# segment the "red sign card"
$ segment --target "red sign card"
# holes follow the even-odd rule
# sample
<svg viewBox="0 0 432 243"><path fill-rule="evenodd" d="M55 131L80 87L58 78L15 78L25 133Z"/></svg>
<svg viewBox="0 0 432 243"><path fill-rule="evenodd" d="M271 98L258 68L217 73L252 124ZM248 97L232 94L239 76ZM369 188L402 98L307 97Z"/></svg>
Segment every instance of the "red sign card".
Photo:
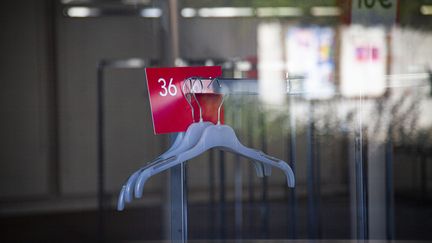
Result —
<svg viewBox="0 0 432 243"><path fill-rule="evenodd" d="M154 132L157 134L180 132L186 131L187 127L193 122L191 108L186 99L182 89L183 83L187 78L194 77L213 78L221 76L222 71L220 66L204 66L200 67L181 67L159 68L146 68L146 76L152 114ZM219 97L209 94L195 94L203 110L203 120L208 121L217 122L217 108L220 103L209 102L209 98L212 101ZM199 111L195 103L195 121L197 122L199 118ZM186 85L185 92L189 92L190 86ZM191 97L193 102L195 99Z"/></svg>

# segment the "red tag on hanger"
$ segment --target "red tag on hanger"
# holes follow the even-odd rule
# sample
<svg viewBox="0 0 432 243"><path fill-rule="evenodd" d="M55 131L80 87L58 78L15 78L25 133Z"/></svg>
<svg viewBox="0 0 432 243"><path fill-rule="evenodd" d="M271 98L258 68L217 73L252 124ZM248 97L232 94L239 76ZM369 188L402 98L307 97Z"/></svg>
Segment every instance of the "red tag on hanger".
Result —
<svg viewBox="0 0 432 243"><path fill-rule="evenodd" d="M183 82L190 77L194 77L213 78L221 76L222 71L220 66L202 66L200 67L181 67L159 68L146 68L146 77L152 114L154 133L159 134L178 132L184 132L193 121L192 116L192 111L190 106L186 100L182 89ZM204 121L217 122L218 107L221 100L222 95L211 94L212 90L203 90L204 94L195 94L202 108ZM192 102L194 107L195 119L196 123L199 119L199 108L192 97ZM223 120L223 113L221 110L221 123ZM189 90L189 86L186 86L185 92ZM203 85L204 88L208 86Z"/></svg>

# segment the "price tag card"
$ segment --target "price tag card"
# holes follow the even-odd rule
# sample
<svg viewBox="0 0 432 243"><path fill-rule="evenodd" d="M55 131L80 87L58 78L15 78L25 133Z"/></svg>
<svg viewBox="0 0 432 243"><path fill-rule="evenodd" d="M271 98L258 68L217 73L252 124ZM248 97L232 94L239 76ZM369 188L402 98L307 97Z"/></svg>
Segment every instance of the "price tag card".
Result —
<svg viewBox="0 0 432 243"><path fill-rule="evenodd" d="M158 68L146 68L146 77L152 114L154 133L159 134L178 132L184 132L190 124L194 122L192 116L192 110L186 99L182 89L183 83L187 78L194 77L213 78L221 76L222 70L220 66L203 66L201 67L180 67ZM197 99L205 102L199 102L203 111L203 120L216 123L217 119L217 108L220 103L214 104L208 100L214 101L219 100L216 96L209 94L203 94L197 95ZM196 123L199 118L198 105L194 104L195 118ZM185 92L189 92L190 87L187 83L185 86ZM202 93L209 93L209 90L203 90Z"/></svg>

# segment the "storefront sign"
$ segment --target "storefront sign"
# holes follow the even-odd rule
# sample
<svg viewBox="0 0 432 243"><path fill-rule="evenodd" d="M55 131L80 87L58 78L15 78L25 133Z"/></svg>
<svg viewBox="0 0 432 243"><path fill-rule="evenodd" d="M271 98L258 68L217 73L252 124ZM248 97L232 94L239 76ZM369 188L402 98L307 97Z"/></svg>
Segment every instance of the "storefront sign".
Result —
<svg viewBox="0 0 432 243"><path fill-rule="evenodd" d="M391 27L393 25L397 22L398 7L399 1L397 0L352 0L351 7L351 24L360 24L369 26L374 25L382 25L387 27Z"/></svg>

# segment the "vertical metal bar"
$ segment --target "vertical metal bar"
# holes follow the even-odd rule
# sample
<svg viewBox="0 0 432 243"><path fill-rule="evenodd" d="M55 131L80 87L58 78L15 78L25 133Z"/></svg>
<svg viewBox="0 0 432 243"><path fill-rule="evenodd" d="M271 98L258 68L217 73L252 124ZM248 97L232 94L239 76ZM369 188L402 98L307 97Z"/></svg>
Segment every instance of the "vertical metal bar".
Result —
<svg viewBox="0 0 432 243"><path fill-rule="evenodd" d="M362 153L363 175L363 187L364 207L364 217L366 221L365 222L365 235L366 239L369 239L370 232L369 229L369 215L368 217L369 212L368 208L369 202L368 190L369 186L368 175L367 170L368 172L368 158L366 155L366 160L364 154L366 154L367 156L369 148L368 144L367 135L365 139L365 137L363 137L362 148Z"/></svg>
<svg viewBox="0 0 432 243"><path fill-rule="evenodd" d="M249 166L248 169L248 199L249 205L251 208L254 201L254 188L253 190L254 185L253 178L254 174L254 170L252 166Z"/></svg>
<svg viewBox="0 0 432 243"><path fill-rule="evenodd" d="M316 211L316 230L317 238L321 238L322 227L321 214L321 209L320 207L321 203L320 199L321 195L321 169L320 148L320 141L319 136L314 136L315 140L315 147L316 151L315 156L315 166L316 168L315 173L316 171L315 178L315 189L314 196Z"/></svg>
<svg viewBox="0 0 432 243"><path fill-rule="evenodd" d="M250 205L248 206L252 206L251 204L253 203L254 199L254 187L253 182L254 174L252 166L249 166L248 169L248 196ZM253 139L253 130L252 128L253 126L252 121L253 123L253 118L251 113L249 113L247 114L246 125L247 137L248 141L248 145L249 147L253 147L254 142Z"/></svg>
<svg viewBox="0 0 432 243"><path fill-rule="evenodd" d="M411 187L411 191L415 192L414 191L416 190L416 184L419 176L417 174L418 170L417 166L418 154L414 151L414 148L409 148L407 153L410 155L411 155L415 158L413 159L414 163L410 163L411 165L411 169L410 167L411 173L410 177L411 179L411 184L410 182Z"/></svg>
<svg viewBox="0 0 432 243"><path fill-rule="evenodd" d="M261 210L261 233L263 238L268 238L269 234L269 214L268 193L268 179L265 175L262 179L262 187ZM262 130L261 133L261 137L262 151L267 154L267 140L266 127L265 116L264 112L261 112L259 117L260 121L260 126Z"/></svg>
<svg viewBox="0 0 432 243"><path fill-rule="evenodd" d="M362 150L361 135L356 130L355 141L355 152L354 150L355 162L356 196L357 203L356 208L357 206L357 239L366 239L366 210L366 202L364 192L364 179L363 175L364 175L363 161Z"/></svg>
<svg viewBox="0 0 432 243"><path fill-rule="evenodd" d="M216 234L215 227L215 217L216 219L215 210L215 164L214 151L212 148L209 152L209 191L210 211L209 216L210 224L210 228L211 232L210 233L210 237L211 239L215 238Z"/></svg>
<svg viewBox="0 0 432 243"><path fill-rule="evenodd" d="M367 239L367 215L366 198L365 175L364 170L363 147L363 141L362 106L362 91L360 88L360 97L356 105L356 110L358 115L357 126L355 133L354 155L355 159L355 169L356 189L357 227L357 239Z"/></svg>
<svg viewBox="0 0 432 243"><path fill-rule="evenodd" d="M254 178L254 170L252 166L248 166L248 183L247 181L248 187L248 206L247 204L249 218L247 222L247 226L249 234L248 235L249 238L254 238L254 234L253 236L255 222L256 222L254 214L254 199L255 195ZM246 126L248 145L249 147L253 147L254 142L253 129L253 117L250 111L246 115L247 119L246 120ZM248 103L252 102L251 101L249 97L248 99Z"/></svg>
<svg viewBox="0 0 432 243"><path fill-rule="evenodd" d="M387 179L388 171L386 171L388 163L388 150L387 152L388 141L377 138L372 139L369 141L366 135L363 143L364 165L364 169L365 173L364 177L365 185L364 189L370 189L365 191L365 197L366 205L372 205L372 207L366 207L367 230L366 235L373 239L387 239L387 213L389 205L387 204ZM369 131L368 135L371 135Z"/></svg>
<svg viewBox="0 0 432 243"><path fill-rule="evenodd" d="M184 163L181 164L170 169L170 189L169 187L171 205L170 216L171 221L169 222L171 226L170 230L171 240L174 241L187 241L187 221L186 194L184 190L187 190L186 185L185 168ZM164 65L171 66L175 65L175 61L179 56L179 50L178 11L178 0L164 0L156 2L161 6L163 14L161 20L161 41L162 39L161 52L163 57L162 64Z"/></svg>
<svg viewBox="0 0 432 243"><path fill-rule="evenodd" d="M182 163L182 175L183 188L182 193L183 191L182 198L182 203L183 203L182 208L182 212L183 218L182 216L183 225L183 229L182 242L187 242L188 240L188 179L187 181L188 175L188 164L186 163Z"/></svg>
<svg viewBox="0 0 432 243"><path fill-rule="evenodd" d="M349 190L348 189L349 195L350 206L351 238L357 238L357 231L358 227L357 216L357 185L355 164L355 139L352 138L347 130L343 130L343 139L345 147L343 151L346 151L345 158L347 162L347 175Z"/></svg>
<svg viewBox="0 0 432 243"><path fill-rule="evenodd" d="M420 160L420 197L423 202L426 202L427 198L427 156L427 152L424 151L423 148L419 148Z"/></svg>
<svg viewBox="0 0 432 243"><path fill-rule="evenodd" d="M171 168L169 173L170 179L170 225L171 233L170 233L172 241L185 242L187 241L187 176L187 172L186 161L178 165ZM171 145L175 139L178 134L173 134L171 137Z"/></svg>
<svg viewBox="0 0 432 243"><path fill-rule="evenodd" d="M421 197L420 197L423 202L426 202L427 198L427 157L426 153L422 151L420 153L420 166L421 170L420 174L421 190Z"/></svg>
<svg viewBox="0 0 432 243"><path fill-rule="evenodd" d="M48 100L47 104L49 113L48 121L50 129L48 129L49 137L49 142L50 152L49 156L50 166L50 173L49 178L50 192L52 195L59 196L61 192L60 153L60 135L59 137L60 123L59 92L58 91L59 86L57 81L58 73L58 59L57 50L58 52L57 43L58 43L57 36L57 16L60 12L58 6L58 1L50 0L44 5L40 5L41 8L45 7L46 13L45 23L47 27L47 40L45 44L47 52L47 66L48 70L47 74L48 84Z"/></svg>
<svg viewBox="0 0 432 243"><path fill-rule="evenodd" d="M290 128L289 147L290 145L289 152L289 163L295 175L296 173L296 119L294 109L295 105L294 103L296 98L292 97L290 99L290 112L289 116L290 120ZM297 208L296 187L290 189L289 212L289 218L288 218L290 226L288 232L288 237L293 239L297 239L297 231L296 227L297 217ZM291 232L291 237L289 233L289 232Z"/></svg>
<svg viewBox="0 0 432 243"><path fill-rule="evenodd" d="M171 241L183 242L187 241L187 187L186 167L185 162L181 163L181 164L171 168L169 173L170 179L169 178L170 186L170 231ZM176 135L171 136L171 144L175 139Z"/></svg>
<svg viewBox="0 0 432 243"><path fill-rule="evenodd" d="M242 229L243 219L242 221L243 216L242 211L243 211L242 202L242 171L240 157L241 156L237 155L235 157L235 238L237 239L241 239L242 237Z"/></svg>
<svg viewBox="0 0 432 243"><path fill-rule="evenodd" d="M226 237L226 229L225 210L226 206L225 191L225 155L224 151L219 151L219 155L220 177L220 193L219 214L219 227L220 231L219 234L221 239L225 239Z"/></svg>
<svg viewBox="0 0 432 243"><path fill-rule="evenodd" d="M97 170L98 200L98 238L100 241L104 241L105 230L104 219L105 206L104 201L104 163L104 129L105 131L104 122L104 101L103 97L104 85L103 78L104 80L104 63L103 61L99 63L97 73Z"/></svg>
<svg viewBox="0 0 432 243"><path fill-rule="evenodd" d="M242 237L243 213L242 200L243 189L242 186L242 176L241 157L236 153L235 160L234 169L235 199L235 239L241 239ZM236 116L237 112L237 119L234 119L234 122L238 125L243 123L243 112L233 109L232 116ZM238 103L234 106L238 107L242 104Z"/></svg>
<svg viewBox="0 0 432 243"><path fill-rule="evenodd" d="M179 37L178 22L179 18L178 13L178 0L164 0L156 2L161 5L160 6L163 12L161 20L161 39L163 42L161 46L161 53L164 58L162 61L163 65L171 66L175 65L175 61L179 56Z"/></svg>
<svg viewBox="0 0 432 243"><path fill-rule="evenodd" d="M385 171L386 179L386 230L387 240L394 240L394 206L393 183L393 146L391 132L389 132L387 140L385 153L386 167Z"/></svg>
<svg viewBox="0 0 432 243"><path fill-rule="evenodd" d="M187 213L185 202L185 194L184 190L185 178L185 167L184 163L181 164L170 169L170 200L171 204L170 209L171 213L170 216L171 234L170 232L171 241L186 242L187 238L186 212Z"/></svg>
<svg viewBox="0 0 432 243"><path fill-rule="evenodd" d="M312 101L309 105L309 117L307 133L307 181L308 203L308 238L314 239L317 237L316 232L316 226L317 222L316 218L315 197L315 163L314 151L315 153L314 144L314 104Z"/></svg>

